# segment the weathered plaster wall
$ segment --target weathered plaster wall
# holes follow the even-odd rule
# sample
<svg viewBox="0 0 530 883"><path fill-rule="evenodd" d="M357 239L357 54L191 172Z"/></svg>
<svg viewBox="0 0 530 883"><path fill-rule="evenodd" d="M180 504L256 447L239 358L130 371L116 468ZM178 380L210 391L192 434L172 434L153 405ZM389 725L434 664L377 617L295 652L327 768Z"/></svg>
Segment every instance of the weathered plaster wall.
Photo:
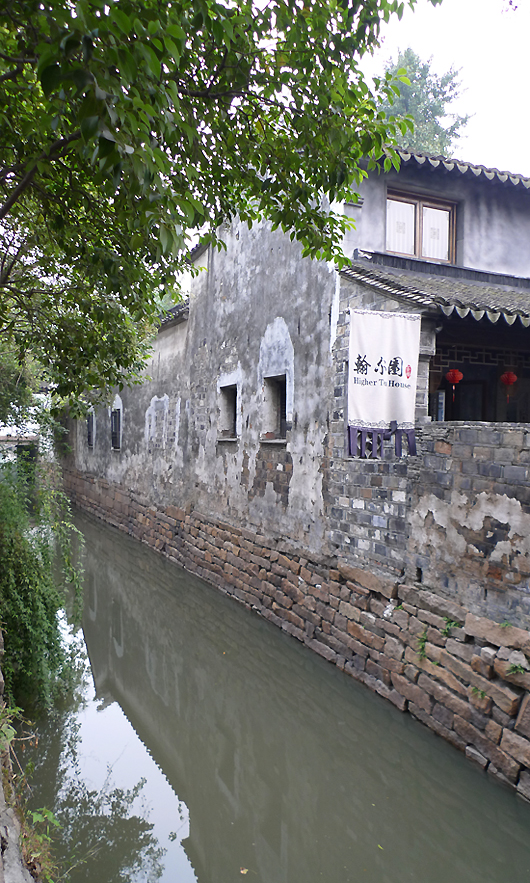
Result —
<svg viewBox="0 0 530 883"><path fill-rule="evenodd" d="M357 229L347 236L347 253L351 256L354 248L385 252L386 248L386 195L389 188L454 201L457 206L456 236L458 265L488 272L503 273L524 277L530 276L530 253L527 246L530 235L529 195L526 191L517 189L511 184L474 178L472 173L464 174L437 169L405 165L398 174L394 171L387 174L372 175L362 183L360 190L363 203L361 208L350 208L346 212L356 218Z"/></svg>
<svg viewBox="0 0 530 883"><path fill-rule="evenodd" d="M88 449L84 424L77 424L75 458L78 469L142 493L158 505L191 505L281 534L322 552L326 544L321 465L328 428L326 407L332 375L329 341L332 302L336 287L336 271L327 264L301 260L301 250L286 237L263 226L250 230L236 222L223 232L227 251L203 253L197 263L206 268L193 283L189 320L161 329L143 386L122 391L122 450L110 450L110 412L101 409L96 413L97 437L93 450ZM267 426L266 378L286 375L286 439L263 439ZM237 384L237 441L220 437L220 387Z"/></svg>

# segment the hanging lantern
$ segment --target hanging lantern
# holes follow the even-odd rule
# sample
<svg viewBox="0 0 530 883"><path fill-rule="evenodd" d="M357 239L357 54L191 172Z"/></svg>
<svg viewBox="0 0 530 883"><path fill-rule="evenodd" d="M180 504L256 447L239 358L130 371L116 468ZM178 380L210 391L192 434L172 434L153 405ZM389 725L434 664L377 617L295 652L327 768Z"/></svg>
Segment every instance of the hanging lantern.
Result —
<svg viewBox="0 0 530 883"><path fill-rule="evenodd" d="M503 385L506 386L507 392L507 403L509 403L509 395L510 387L518 380L517 376L514 372L510 371L506 371L501 375L500 380Z"/></svg>
<svg viewBox="0 0 530 883"><path fill-rule="evenodd" d="M445 377L450 384L452 384L453 392L453 396L452 400L454 404L455 396L455 387L463 378L462 372L457 369L451 369L446 373Z"/></svg>

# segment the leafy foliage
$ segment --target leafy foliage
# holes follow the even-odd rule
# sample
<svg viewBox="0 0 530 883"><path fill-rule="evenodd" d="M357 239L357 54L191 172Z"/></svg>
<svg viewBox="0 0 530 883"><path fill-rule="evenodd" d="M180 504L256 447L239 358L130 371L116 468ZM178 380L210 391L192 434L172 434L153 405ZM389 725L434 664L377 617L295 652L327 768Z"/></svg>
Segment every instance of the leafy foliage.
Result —
<svg viewBox="0 0 530 883"><path fill-rule="evenodd" d="M387 71L371 93L358 66L358 58L376 44L381 21L404 11L402 0L272 0L268 4L243 0L125 0L79 0L75 5L63 0L0 0L0 321L0 331L9 333L19 347L32 350L47 368L60 396L75 396L90 388L117 384L141 368L146 334L156 321L161 292L178 288L178 275L186 264L190 230L201 231L203 241L219 245L219 224L236 213L250 224L263 216L301 241L306 256L340 259L340 243L346 220L329 210L329 202L351 196L365 172L360 163L365 156L376 160L397 129L380 108L391 95L393 75ZM384 163L398 162L391 149Z"/></svg>
<svg viewBox="0 0 530 883"><path fill-rule="evenodd" d="M469 119L468 115L462 116L448 112L451 104L460 95L459 71L452 68L440 77L432 73L430 67L432 59L424 62L410 47L404 51L400 51L395 62L391 60L386 67L386 73L400 79L392 99L384 102L381 106L390 119L409 116L411 123L397 137L398 146L410 151L437 155L450 156L453 149L454 142Z"/></svg>
<svg viewBox="0 0 530 883"><path fill-rule="evenodd" d="M18 425L22 424L26 420L33 401L33 393L36 388L36 374L31 365L24 356L19 359L13 347L6 340L0 347L0 423Z"/></svg>
<svg viewBox="0 0 530 883"><path fill-rule="evenodd" d="M62 572L66 581L77 585L79 574L72 564L71 547L72 528L67 515L67 502L50 467L38 468L33 461L19 459L19 463L5 462L0 465L0 598L1 624L4 635L4 656L2 664L6 699L24 706L48 703L59 680L67 672L67 655L61 640L57 614L65 599L55 553L57 549L62 553Z"/></svg>

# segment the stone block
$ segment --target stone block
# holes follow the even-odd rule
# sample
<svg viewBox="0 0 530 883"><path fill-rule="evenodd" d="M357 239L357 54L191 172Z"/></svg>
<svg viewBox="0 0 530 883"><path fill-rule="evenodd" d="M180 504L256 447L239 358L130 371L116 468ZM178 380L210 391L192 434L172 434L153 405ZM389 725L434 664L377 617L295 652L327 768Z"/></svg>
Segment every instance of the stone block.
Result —
<svg viewBox="0 0 530 883"><path fill-rule="evenodd" d="M521 764L526 767L530 767L530 741L523 737L508 729L504 729L500 745L500 749L511 756Z"/></svg>
<svg viewBox="0 0 530 883"><path fill-rule="evenodd" d="M445 619L434 613L429 610L419 610L417 615L420 620L427 623L440 631L442 631L446 627L446 623Z"/></svg>
<svg viewBox="0 0 530 883"><path fill-rule="evenodd" d="M409 663L409 664L405 665L404 669L404 673L405 677L413 683L417 683L420 671L417 667Z"/></svg>
<svg viewBox="0 0 530 883"><path fill-rule="evenodd" d="M347 627L348 633L355 639L369 647L382 651L384 644L383 638L364 628L362 625L352 621L349 621Z"/></svg>
<svg viewBox="0 0 530 883"><path fill-rule="evenodd" d="M490 680L494 677L493 667L489 664L484 661L481 655L473 655L470 663L473 670L481 675L486 678Z"/></svg>
<svg viewBox="0 0 530 883"><path fill-rule="evenodd" d="M474 747L489 760L513 783L517 781L520 768L520 764L500 748L492 743L485 735L478 730L470 723L459 716L455 714L454 723L454 729L466 742Z"/></svg>
<svg viewBox="0 0 530 883"><path fill-rule="evenodd" d="M379 664L368 658L366 661L365 669L367 673L373 676L389 686L391 685L391 678L390 674L388 670L382 668Z"/></svg>
<svg viewBox="0 0 530 883"><path fill-rule="evenodd" d="M462 643L452 638L448 638L446 644L446 650L453 655L463 659L465 662L470 663L473 656L476 652L475 644L468 644Z"/></svg>
<svg viewBox="0 0 530 883"><path fill-rule="evenodd" d="M336 661L337 653L326 645L315 639L305 638L304 643L312 650L320 655L328 661L332 662Z"/></svg>
<svg viewBox="0 0 530 883"><path fill-rule="evenodd" d="M468 687L468 699L471 705L472 705L482 713L488 715L491 713L492 705L492 699L488 696L484 695L475 687Z"/></svg>
<svg viewBox="0 0 530 883"><path fill-rule="evenodd" d="M391 702L402 712L407 710L407 699L394 689L389 692L387 699Z"/></svg>
<svg viewBox="0 0 530 883"><path fill-rule="evenodd" d="M528 470L522 466L504 465L504 477L505 481L514 481L512 482L522 483L526 481L528 477Z"/></svg>
<svg viewBox="0 0 530 883"><path fill-rule="evenodd" d="M436 703L433 708L432 712L432 716L438 721L442 724L448 729L452 729L453 725L454 714L442 704Z"/></svg>
<svg viewBox="0 0 530 883"><path fill-rule="evenodd" d="M442 647L446 646L446 638L435 628L430 625L427 629L427 640L432 643Z"/></svg>
<svg viewBox="0 0 530 883"><path fill-rule="evenodd" d="M508 660L511 666L519 667L523 669L528 672L530 671L530 665L524 653L517 650L511 652Z"/></svg>
<svg viewBox="0 0 530 883"><path fill-rule="evenodd" d="M465 750L465 754L467 758L484 770L488 764L488 759L473 747L468 745Z"/></svg>
<svg viewBox="0 0 530 883"><path fill-rule="evenodd" d="M495 659L496 655L496 651L494 647L485 646L481 648L480 653L482 659L489 665L493 666Z"/></svg>
<svg viewBox="0 0 530 883"><path fill-rule="evenodd" d="M494 664L495 673L501 678L513 684L526 690L530 690L530 672L521 673L521 672L513 671L513 664L507 660L502 660L496 657Z"/></svg>
<svg viewBox="0 0 530 883"><path fill-rule="evenodd" d="M489 720L486 726L485 731L486 736L490 739L493 743L498 744L500 740L502 733L502 727L497 723L493 720Z"/></svg>
<svg viewBox="0 0 530 883"><path fill-rule="evenodd" d="M517 785L517 793L522 797L528 801L530 801L530 773L526 771L522 771L520 776L519 781Z"/></svg>
<svg viewBox="0 0 530 883"><path fill-rule="evenodd" d="M360 618L360 623L368 630L384 638L385 634L379 619L372 613L365 611L361 611Z"/></svg>
<svg viewBox="0 0 530 883"><path fill-rule="evenodd" d="M419 602L417 606L431 611L445 620L445 617L458 623L464 623L466 615L466 610L460 605L427 591L418 590Z"/></svg>
<svg viewBox="0 0 530 883"><path fill-rule="evenodd" d="M391 636L387 636L384 647L384 654L388 657L390 657L399 661L402 659L405 651L405 648L402 642Z"/></svg>
<svg viewBox="0 0 530 883"><path fill-rule="evenodd" d="M395 623L389 622L385 619L381 619L380 621L384 632L396 638L400 637L402 633L402 629Z"/></svg>
<svg viewBox="0 0 530 883"><path fill-rule="evenodd" d="M345 601L341 601L339 607L339 614L349 620L353 620L360 623L361 610L356 607Z"/></svg>
<svg viewBox="0 0 530 883"><path fill-rule="evenodd" d="M405 629L408 627L409 615L405 610L400 610L394 609L392 616L392 621L396 623L400 628Z"/></svg>
<svg viewBox="0 0 530 883"><path fill-rule="evenodd" d="M376 575L366 570L347 564L345 561L339 560L337 568L342 577L346 580L356 583L369 590L377 592L382 592L382 581Z"/></svg>
<svg viewBox="0 0 530 883"><path fill-rule="evenodd" d="M408 625L408 630L412 635L416 636L423 635L426 630L425 624L420 621L417 617L411 616L410 615Z"/></svg>
<svg viewBox="0 0 530 883"><path fill-rule="evenodd" d="M515 725L515 730L522 735L530 739L530 694L527 692L522 701Z"/></svg>
<svg viewBox="0 0 530 883"><path fill-rule="evenodd" d="M425 711L430 715L433 703L431 698L428 693L415 684L413 684L403 676L396 673L392 673L392 682L396 690L407 699Z"/></svg>
<svg viewBox="0 0 530 883"><path fill-rule="evenodd" d="M472 613L468 613L465 620L465 629L466 633L485 641L498 647L505 646L515 649L519 649L526 653L530 654L530 632L513 626L503 626L489 619L476 616Z"/></svg>

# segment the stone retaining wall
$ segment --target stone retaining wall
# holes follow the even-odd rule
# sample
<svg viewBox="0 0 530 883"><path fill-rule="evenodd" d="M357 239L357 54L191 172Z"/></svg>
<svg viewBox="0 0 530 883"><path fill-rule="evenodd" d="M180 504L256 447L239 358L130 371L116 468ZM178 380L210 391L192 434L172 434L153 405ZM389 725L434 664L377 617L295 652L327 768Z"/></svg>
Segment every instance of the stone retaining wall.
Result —
<svg viewBox="0 0 530 883"><path fill-rule="evenodd" d="M160 511L106 481L66 470L64 481L75 504L130 534L243 603L394 704L400 711L407 711L463 752L487 772L530 800L530 662L530 632L475 615L462 606L418 587L395 582L339 560L313 561L283 540L270 538L199 514L170 506Z"/></svg>

